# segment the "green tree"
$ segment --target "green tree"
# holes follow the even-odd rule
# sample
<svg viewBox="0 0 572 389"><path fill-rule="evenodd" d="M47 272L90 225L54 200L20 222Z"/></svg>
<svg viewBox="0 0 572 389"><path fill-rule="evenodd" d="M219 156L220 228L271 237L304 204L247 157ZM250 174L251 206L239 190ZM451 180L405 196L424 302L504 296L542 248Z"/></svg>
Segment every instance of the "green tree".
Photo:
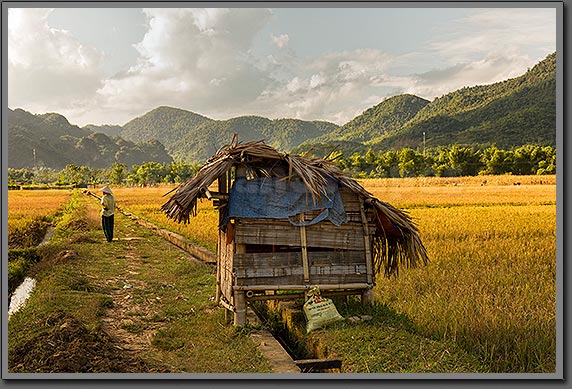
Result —
<svg viewBox="0 0 572 389"><path fill-rule="evenodd" d="M95 179L94 173L93 169L86 166L79 166L72 164L68 164L63 171L60 172L58 180L58 184L86 185L90 183L94 183Z"/></svg>
<svg viewBox="0 0 572 389"><path fill-rule="evenodd" d="M163 182L169 171L169 168L163 164L156 162L147 162L139 166L133 166L132 172L129 176L130 180L137 184L155 184Z"/></svg>
<svg viewBox="0 0 572 389"><path fill-rule="evenodd" d="M115 162L110 169L109 180L111 183L117 185L122 184L127 175L127 166L124 164L120 164L122 163Z"/></svg>
<svg viewBox="0 0 572 389"><path fill-rule="evenodd" d="M18 169L8 168L8 181L9 185L16 184L16 183L29 184L33 182L35 176L34 172L28 169Z"/></svg>
<svg viewBox="0 0 572 389"><path fill-rule="evenodd" d="M424 170L425 166L425 162L422 154L410 148L403 148L399 153L399 161L398 163L399 173L401 177L413 177L420 176Z"/></svg>
<svg viewBox="0 0 572 389"><path fill-rule="evenodd" d="M174 162L169 165L169 172L165 178L165 182L174 183L180 183L185 181L193 177L197 173L201 166L198 162L191 162L193 163L185 162Z"/></svg>
<svg viewBox="0 0 572 389"><path fill-rule="evenodd" d="M500 149L496 145L492 145L484 150L480 161L484 164L484 168L478 174L492 174L494 175L510 173L512 172L513 162L513 154L511 151Z"/></svg>

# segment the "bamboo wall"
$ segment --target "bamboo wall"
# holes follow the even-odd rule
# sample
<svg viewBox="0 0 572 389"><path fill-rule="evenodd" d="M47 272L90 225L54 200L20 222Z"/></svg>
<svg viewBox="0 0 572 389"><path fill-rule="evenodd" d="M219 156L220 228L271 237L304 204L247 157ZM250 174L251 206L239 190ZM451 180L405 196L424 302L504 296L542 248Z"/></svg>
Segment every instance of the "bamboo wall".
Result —
<svg viewBox="0 0 572 389"><path fill-rule="evenodd" d="M342 290L344 285L372 284L373 279L370 250L371 235L375 230L375 226L371 220L371 215L364 214L362 200L353 192L342 189L341 192L348 221L339 227L326 220L311 226L302 227L294 226L286 219L239 219L234 222L232 241L228 243L226 234L221 230L219 237L219 278L221 294L233 305L233 286L246 291L248 287L267 286L273 290L279 290L284 286L298 285L302 288L306 285L339 285ZM309 212L304 215L306 220L311 220L319 212ZM306 267L303 261L306 256Z"/></svg>

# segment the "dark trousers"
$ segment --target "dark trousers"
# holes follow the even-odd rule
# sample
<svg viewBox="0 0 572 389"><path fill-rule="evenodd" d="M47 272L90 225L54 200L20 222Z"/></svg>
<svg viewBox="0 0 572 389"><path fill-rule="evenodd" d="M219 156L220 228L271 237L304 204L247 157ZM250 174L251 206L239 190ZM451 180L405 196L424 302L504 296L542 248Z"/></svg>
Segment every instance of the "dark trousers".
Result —
<svg viewBox="0 0 572 389"><path fill-rule="evenodd" d="M112 216L102 216L102 227L106 238L109 243L113 240L114 222L114 215L110 215Z"/></svg>

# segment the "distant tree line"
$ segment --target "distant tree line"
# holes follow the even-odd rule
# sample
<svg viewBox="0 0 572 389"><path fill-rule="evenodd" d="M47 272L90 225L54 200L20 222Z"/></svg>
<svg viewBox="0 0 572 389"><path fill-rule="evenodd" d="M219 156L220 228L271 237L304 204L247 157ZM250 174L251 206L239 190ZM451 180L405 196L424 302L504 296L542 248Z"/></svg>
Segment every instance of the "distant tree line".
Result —
<svg viewBox="0 0 572 389"><path fill-rule="evenodd" d="M365 153L355 153L348 157L341 155L332 155L338 162L340 167L351 176L363 178L380 178L433 176L444 177L509 174L520 175L556 174L556 147L529 144L509 149L501 149L494 145L485 147L463 146L457 145L436 147L424 151L407 148L402 149L376 152L370 149Z"/></svg>
<svg viewBox="0 0 572 389"><path fill-rule="evenodd" d="M177 162L166 164L155 162L147 162L140 165L133 165L129 168L126 164L114 163L109 169L96 169L85 166L80 166L69 164L62 170L56 170L47 168L31 169L8 169L8 185L17 185L52 184L64 186L81 186L105 184L138 186L153 185L160 183L181 183L194 176L200 168L199 163Z"/></svg>
<svg viewBox="0 0 572 389"><path fill-rule="evenodd" d="M443 177L510 174L519 175L556 174L556 148L551 146L526 145L508 149L501 149L494 145L486 147L477 147L454 145L427 149L425 152L409 148L376 152L370 149L364 154L355 153L346 158L339 152L331 154L340 168L350 176L362 178L377 178L434 176ZM153 185L161 183L172 184L181 183L194 176L201 166L198 162L177 162L166 164L155 162L149 162L129 167L117 162L107 169L96 169L71 164L59 171L45 168L35 169L8 169L9 185L26 184L47 184L80 186L105 184L138 186Z"/></svg>

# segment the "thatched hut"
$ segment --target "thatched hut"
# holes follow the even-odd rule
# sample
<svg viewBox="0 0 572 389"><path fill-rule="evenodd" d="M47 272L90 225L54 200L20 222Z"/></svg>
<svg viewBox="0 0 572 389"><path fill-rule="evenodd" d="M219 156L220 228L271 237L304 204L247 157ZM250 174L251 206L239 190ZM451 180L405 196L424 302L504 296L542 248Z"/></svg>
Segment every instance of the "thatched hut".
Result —
<svg viewBox="0 0 572 389"><path fill-rule="evenodd" d="M167 216L179 222L188 223L191 215L196 215L197 199L202 198L212 199L219 212L219 237L217 251L217 301L234 313L234 325L245 325L246 304L251 301L265 299L292 298L316 285L326 294L361 294L363 301L372 301L376 276L382 272L388 277L397 274L400 266L412 267L427 263L427 255L414 224L408 215L389 204L376 199L357 182L347 177L329 159L309 158L281 153L262 142L238 143L235 138L232 143L210 158L193 178L182 184L162 207Z"/></svg>

